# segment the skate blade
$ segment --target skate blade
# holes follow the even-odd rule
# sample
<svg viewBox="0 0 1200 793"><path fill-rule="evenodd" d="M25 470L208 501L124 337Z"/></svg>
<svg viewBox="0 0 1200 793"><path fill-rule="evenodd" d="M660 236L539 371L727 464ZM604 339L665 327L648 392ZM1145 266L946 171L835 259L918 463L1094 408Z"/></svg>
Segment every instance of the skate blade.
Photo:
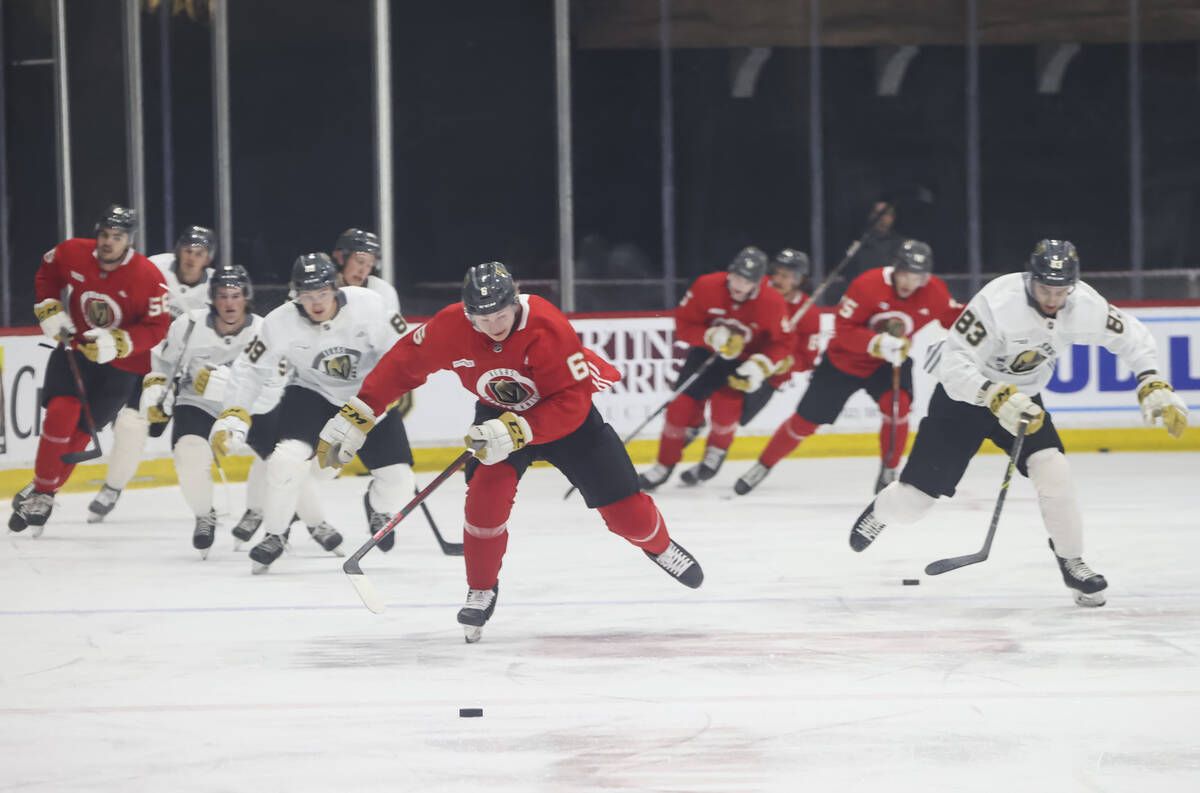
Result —
<svg viewBox="0 0 1200 793"><path fill-rule="evenodd" d="M252 574L259 575L267 573L270 569L270 565L257 562L252 562Z"/></svg>
<svg viewBox="0 0 1200 793"><path fill-rule="evenodd" d="M469 644L478 642L482 636L483 626L471 626L463 625L465 642Z"/></svg>
<svg viewBox="0 0 1200 793"><path fill-rule="evenodd" d="M30 524L30 533L31 537L35 538L39 538L42 534L44 530L44 525L38 525Z"/></svg>
<svg viewBox="0 0 1200 793"><path fill-rule="evenodd" d="M98 523L103 522L106 516L105 514L101 514L89 511L86 520L87 524L94 524Z"/></svg>
<svg viewBox="0 0 1200 793"><path fill-rule="evenodd" d="M336 547L328 552L337 557L341 558L345 558L345 553L340 546Z"/></svg>
<svg viewBox="0 0 1200 793"><path fill-rule="evenodd" d="M209 554L210 548L205 548L203 549L197 549L199 553L201 560L206 560Z"/></svg>
<svg viewBox="0 0 1200 793"><path fill-rule="evenodd" d="M1077 605L1084 607L1100 607L1106 604L1106 596L1104 591L1088 594L1077 592L1074 593L1074 598Z"/></svg>
<svg viewBox="0 0 1200 793"><path fill-rule="evenodd" d="M241 549L245 541L235 539L233 549L235 552Z"/></svg>

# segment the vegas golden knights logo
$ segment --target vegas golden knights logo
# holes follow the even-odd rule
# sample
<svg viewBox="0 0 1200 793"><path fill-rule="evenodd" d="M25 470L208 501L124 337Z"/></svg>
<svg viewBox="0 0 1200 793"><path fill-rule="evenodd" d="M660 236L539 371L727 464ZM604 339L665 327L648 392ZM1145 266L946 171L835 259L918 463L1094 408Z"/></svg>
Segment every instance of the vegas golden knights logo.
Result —
<svg viewBox="0 0 1200 793"><path fill-rule="evenodd" d="M112 308L108 303L101 300L93 300L87 302L86 311L88 321L91 326L97 328L105 328L110 326L113 322L114 318Z"/></svg>
<svg viewBox="0 0 1200 793"><path fill-rule="evenodd" d="M531 394L520 383L510 380L497 378L487 384L488 390L497 401L506 404L518 404L528 399Z"/></svg>
<svg viewBox="0 0 1200 793"><path fill-rule="evenodd" d="M323 367L326 373L331 376L346 380L352 379L354 366L351 356L343 354L328 358L323 361Z"/></svg>
<svg viewBox="0 0 1200 793"><path fill-rule="evenodd" d="M1047 357L1039 350L1035 349L1031 349L1023 352L1016 356L1012 361L1009 367L1011 372L1019 374L1031 371L1045 361Z"/></svg>

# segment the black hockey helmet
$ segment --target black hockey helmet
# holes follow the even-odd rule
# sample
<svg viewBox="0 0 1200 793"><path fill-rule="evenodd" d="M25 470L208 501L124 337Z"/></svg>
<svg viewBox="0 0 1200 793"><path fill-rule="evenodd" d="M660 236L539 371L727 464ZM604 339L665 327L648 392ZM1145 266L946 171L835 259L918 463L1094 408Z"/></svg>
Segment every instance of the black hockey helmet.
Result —
<svg viewBox="0 0 1200 793"><path fill-rule="evenodd" d="M501 262L487 262L470 267L465 277L462 288L462 301L466 314L481 315L491 314L517 302L517 289L511 275Z"/></svg>
<svg viewBox="0 0 1200 793"><path fill-rule="evenodd" d="M1080 278L1080 261L1074 245L1070 241L1047 239L1043 239L1036 246L1028 262L1027 269L1032 279L1048 286L1073 286Z"/></svg>
<svg viewBox="0 0 1200 793"><path fill-rule="evenodd" d="M891 263L896 271L916 273L927 276L932 274L934 263L932 251L928 244L914 239L906 239L893 253Z"/></svg>
<svg viewBox="0 0 1200 793"><path fill-rule="evenodd" d="M217 268L210 274L208 291L210 303L215 299L218 287L239 287L248 302L253 296L253 287L247 271L243 266L234 264Z"/></svg>
<svg viewBox="0 0 1200 793"><path fill-rule="evenodd" d="M342 232L337 239L333 248L334 252L341 251L345 254L350 254L358 252L364 252L374 255L377 260L381 258L382 248L378 237L375 233L352 227Z"/></svg>
<svg viewBox="0 0 1200 793"><path fill-rule="evenodd" d="M97 233L104 228L120 230L132 235L137 227L138 218L136 210L117 204L112 204L102 213L96 222L94 229Z"/></svg>
<svg viewBox="0 0 1200 793"><path fill-rule="evenodd" d="M728 266L727 272L741 276L757 284L767 273L767 255L755 246L749 246L738 252Z"/></svg>
<svg viewBox="0 0 1200 793"><path fill-rule="evenodd" d="M771 263L772 270L783 269L791 272L798 277L807 277L810 271L810 264L808 256L804 253L790 248L785 248L776 254Z"/></svg>
<svg viewBox="0 0 1200 793"><path fill-rule="evenodd" d="M304 254L297 258L293 265L290 286L293 293L298 293L306 291L316 291L328 286L337 290L337 269L329 255L322 252Z"/></svg>
<svg viewBox="0 0 1200 793"><path fill-rule="evenodd" d="M212 229L192 224L179 235L175 245L176 252L185 247L198 246L204 247L209 253L210 257L215 257L217 246L215 233Z"/></svg>

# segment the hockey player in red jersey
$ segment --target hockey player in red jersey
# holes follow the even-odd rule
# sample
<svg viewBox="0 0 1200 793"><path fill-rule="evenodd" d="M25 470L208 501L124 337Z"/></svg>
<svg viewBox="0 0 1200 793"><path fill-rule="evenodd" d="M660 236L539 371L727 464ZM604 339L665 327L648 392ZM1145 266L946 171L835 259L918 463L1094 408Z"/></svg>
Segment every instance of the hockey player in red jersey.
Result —
<svg viewBox="0 0 1200 793"><path fill-rule="evenodd" d="M880 436L882 467L876 483L876 492L896 478L896 471L907 439L909 410L912 399L912 363L908 356L912 334L933 320L950 328L962 308L950 295L944 281L932 275L933 257L928 244L909 239L899 246L890 266L869 270L853 280L839 303L835 322L835 333L793 415L779 427L754 466L738 480L747 485L736 490L743 495L763 480L771 468L820 426L835 421L849 397L862 388L874 398L884 416ZM898 373L900 386L894 431L892 424L894 372Z"/></svg>
<svg viewBox="0 0 1200 793"><path fill-rule="evenodd" d="M96 431L107 425L128 401L150 366L150 351L165 335L170 323L167 288L159 268L132 248L131 236L136 225L136 211L113 204L96 223L97 239L74 238L64 241L45 254L35 278L35 314L44 333L59 344L50 355L42 388L42 405L45 411L36 459L34 480L15 496L9 526L15 532L32 525L39 536L54 506L54 495L65 482L75 466L63 462L62 455L83 450L90 440L81 400L66 356L73 355L78 365Z"/></svg>
<svg viewBox="0 0 1200 793"><path fill-rule="evenodd" d="M711 412L711 427L703 460L681 475L685 484L694 485L716 476L739 426L745 395L758 391L785 361L793 340L785 329L786 305L780 294L766 284L767 256L756 247L747 247L736 255L726 271L706 274L696 280L675 310L676 338L692 345L679 372L678 383L683 383L699 370L700 374L667 408L656 464L638 477L643 490L650 491L665 483L681 458L689 429L702 423L706 404Z"/></svg>
<svg viewBox="0 0 1200 793"><path fill-rule="evenodd" d="M541 459L555 465L581 492L588 507L598 510L611 531L630 541L678 581L692 588L700 586L704 575L693 557L670 538L663 518L651 497L639 491L635 470L618 435L592 404L592 395L619 379L617 369L582 344L564 315L542 297L521 295L505 267L496 261L471 267L463 284L463 301L442 309L428 323L398 341L367 376L359 392L321 430L317 456L322 465L340 465L350 461L385 408L402 394L421 385L433 371L452 370L478 401L466 441L484 443L467 466L468 487L465 504L464 549L469 593L458 615L468 642L477 641L496 604L500 566L508 542L507 523L521 475L532 462Z"/></svg>

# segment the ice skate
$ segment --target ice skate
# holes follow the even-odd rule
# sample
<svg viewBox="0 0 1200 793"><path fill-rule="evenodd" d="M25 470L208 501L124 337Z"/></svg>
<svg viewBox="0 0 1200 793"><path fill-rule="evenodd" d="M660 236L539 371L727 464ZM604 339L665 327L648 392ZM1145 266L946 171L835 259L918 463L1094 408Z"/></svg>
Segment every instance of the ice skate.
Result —
<svg viewBox="0 0 1200 793"><path fill-rule="evenodd" d="M54 494L35 491L32 482L14 496L12 502L13 512L9 520L9 529L15 532L23 531L27 527L32 527L31 536L40 537L47 521L55 505Z"/></svg>
<svg viewBox="0 0 1200 793"><path fill-rule="evenodd" d="M367 517L369 534L373 535L390 521L392 516L385 513L375 511L370 504L369 491L363 495L363 502ZM393 531L384 536L376 545L380 550L386 552L393 548L395 540L395 532Z"/></svg>
<svg viewBox="0 0 1200 793"><path fill-rule="evenodd" d="M243 514L239 521L232 529L232 533L235 539L234 550L238 550L243 543L251 539L261 524L263 517L262 511L254 508L249 508Z"/></svg>
<svg viewBox="0 0 1200 793"><path fill-rule="evenodd" d="M667 548L659 554L653 554L648 551L643 551L649 558L673 577L689 588L698 588L703 580L703 572L697 561L681 546L671 539Z"/></svg>
<svg viewBox="0 0 1200 793"><path fill-rule="evenodd" d="M750 469L737 479L734 486L734 490L737 495L746 495L763 481L769 473L771 469L759 461L756 461Z"/></svg>
<svg viewBox="0 0 1200 793"><path fill-rule="evenodd" d="M857 552L863 551L876 539L886 526L875 516L874 509L875 504L873 500L870 505L863 511L857 519L850 533L849 540L851 548Z"/></svg>
<svg viewBox="0 0 1200 793"><path fill-rule="evenodd" d="M286 540L285 536L267 533L262 541L253 547L249 553L252 564L252 573L257 575L267 572L271 564L277 560L282 554L286 545Z"/></svg>
<svg viewBox="0 0 1200 793"><path fill-rule="evenodd" d="M480 640L483 627L493 614L498 596L498 583L490 589L483 590L469 589L464 607L458 612L457 621L464 626L464 635L466 643L474 643Z"/></svg>
<svg viewBox="0 0 1200 793"><path fill-rule="evenodd" d="M332 526L327 522L323 522L314 527L306 527L311 537L326 551L332 552L339 557L345 556L340 547L344 537Z"/></svg>
<svg viewBox="0 0 1200 793"><path fill-rule="evenodd" d="M674 466L666 466L657 462L643 473L638 476L639 488L645 492L650 492L665 483L672 473Z"/></svg>
<svg viewBox="0 0 1200 793"><path fill-rule="evenodd" d="M875 488L874 492L877 494L889 484L898 479L898 467L881 467L880 471L875 484Z"/></svg>
<svg viewBox="0 0 1200 793"><path fill-rule="evenodd" d="M113 510L123 490L110 487L106 482L88 506L87 523L99 523Z"/></svg>
<svg viewBox="0 0 1200 793"><path fill-rule="evenodd" d="M1107 580L1101 575L1096 573L1079 557L1065 558L1058 555L1052 539L1048 544L1054 553L1065 583L1072 591L1076 603L1081 606L1090 607L1103 606L1106 602Z"/></svg>
<svg viewBox="0 0 1200 793"><path fill-rule="evenodd" d="M214 540L217 521L217 515L215 510L210 510L207 514L196 517L192 540L194 548L198 550L202 559L206 559Z"/></svg>
<svg viewBox="0 0 1200 793"><path fill-rule="evenodd" d="M717 474L727 455L727 450L709 446L705 451L702 461L697 465L681 473L681 479L685 484L693 486L711 479Z"/></svg>

